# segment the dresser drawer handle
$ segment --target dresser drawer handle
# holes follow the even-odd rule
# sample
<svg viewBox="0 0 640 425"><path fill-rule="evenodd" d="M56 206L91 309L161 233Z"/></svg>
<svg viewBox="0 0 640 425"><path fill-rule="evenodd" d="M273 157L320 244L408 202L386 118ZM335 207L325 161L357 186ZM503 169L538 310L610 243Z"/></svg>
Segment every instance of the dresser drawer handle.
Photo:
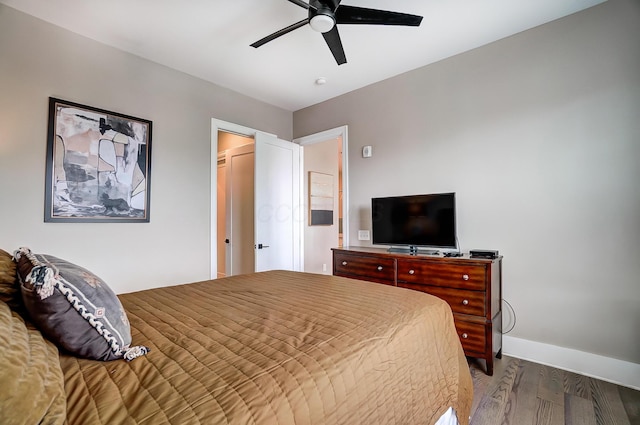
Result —
<svg viewBox="0 0 640 425"><path fill-rule="evenodd" d="M460 336L464 339L467 339L468 338L468 334L466 333L464 333Z"/></svg>
<svg viewBox="0 0 640 425"><path fill-rule="evenodd" d="M415 271L413 270L409 270L409 272L407 272L411 275L414 275L415 273Z"/></svg>
<svg viewBox="0 0 640 425"><path fill-rule="evenodd" d="M469 301L466 299L465 298L462 302L462 304L466 306L467 305L469 304Z"/></svg>
<svg viewBox="0 0 640 425"><path fill-rule="evenodd" d="M468 274L464 274L463 276L462 274L462 279L466 281L470 280L469 279L469 275Z"/></svg>
<svg viewBox="0 0 640 425"><path fill-rule="evenodd" d="M378 266L377 269L378 271L382 271L383 269L383 267L382 266Z"/></svg>
<svg viewBox="0 0 640 425"><path fill-rule="evenodd" d="M345 262L344 260L342 263L343 266L346 266L347 264L346 260Z"/></svg>

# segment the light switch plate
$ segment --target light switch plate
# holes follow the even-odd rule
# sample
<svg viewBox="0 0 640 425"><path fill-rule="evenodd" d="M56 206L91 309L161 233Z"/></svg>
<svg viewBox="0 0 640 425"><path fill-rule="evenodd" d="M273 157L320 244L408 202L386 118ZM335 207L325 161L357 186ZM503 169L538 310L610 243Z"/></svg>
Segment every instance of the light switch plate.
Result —
<svg viewBox="0 0 640 425"><path fill-rule="evenodd" d="M370 240L370 234L369 230L359 230L358 233L358 240L365 241Z"/></svg>

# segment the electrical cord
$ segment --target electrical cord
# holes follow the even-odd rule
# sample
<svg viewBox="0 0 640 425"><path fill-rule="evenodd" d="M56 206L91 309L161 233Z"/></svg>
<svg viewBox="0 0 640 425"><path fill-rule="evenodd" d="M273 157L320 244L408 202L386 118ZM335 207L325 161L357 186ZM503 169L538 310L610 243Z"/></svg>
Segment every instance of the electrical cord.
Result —
<svg viewBox="0 0 640 425"><path fill-rule="evenodd" d="M515 328L516 322L516 315L515 311L509 302L504 299L501 301L506 304L511 312L511 316L513 317L513 322L511 326L508 330L502 332L502 334L506 334L510 332Z"/></svg>
<svg viewBox="0 0 640 425"><path fill-rule="evenodd" d="M507 334L513 330L515 328L517 320L516 314L514 309L510 303L504 299L501 301L504 302L510 311L513 321L509 329L501 333L504 334L502 335ZM459 240L457 236L455 237L456 242L457 254L461 254L462 252L459 242ZM449 255L445 254L445 256L455 256L453 255Z"/></svg>

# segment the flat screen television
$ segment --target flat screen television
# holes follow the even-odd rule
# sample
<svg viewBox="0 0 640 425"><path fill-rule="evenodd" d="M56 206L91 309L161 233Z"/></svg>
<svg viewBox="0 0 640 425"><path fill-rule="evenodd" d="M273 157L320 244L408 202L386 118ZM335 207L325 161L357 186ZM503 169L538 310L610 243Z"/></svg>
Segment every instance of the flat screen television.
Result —
<svg viewBox="0 0 640 425"><path fill-rule="evenodd" d="M401 250L417 251L421 248L434 248L457 249L455 193L430 194L372 198L372 230L373 244L390 245L392 249L399 246Z"/></svg>

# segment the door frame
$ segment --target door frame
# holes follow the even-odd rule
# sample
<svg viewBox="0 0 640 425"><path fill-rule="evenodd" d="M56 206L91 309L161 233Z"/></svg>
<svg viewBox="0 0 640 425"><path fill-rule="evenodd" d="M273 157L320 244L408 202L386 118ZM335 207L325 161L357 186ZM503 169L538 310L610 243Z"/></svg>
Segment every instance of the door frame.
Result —
<svg viewBox="0 0 640 425"><path fill-rule="evenodd" d="M349 196L348 173L348 126L346 125L330 129L309 135L293 139L293 142L299 144L303 152L304 146L327 141L341 137L342 139L342 175L343 205L342 212L343 246L349 246ZM304 170L304 157L301 152L301 172ZM302 250L301 265L303 271L304 269L304 250Z"/></svg>
<svg viewBox="0 0 640 425"><path fill-rule="evenodd" d="M257 132L277 138L277 135L214 118L211 118L210 182L210 279L217 279L217 196L213 196L213 190L217 188L218 132L220 131L237 134L255 139ZM342 167L343 209L342 213L343 221L343 246L349 246L349 196L348 173L348 125L342 126L294 139L293 143L300 144L300 179L304 178L301 172L304 168L303 159L303 146L326 141L342 136ZM304 271L304 250L300 248L300 268ZM300 228L300 234L302 238L304 225L301 219ZM303 239L300 244L304 244Z"/></svg>
<svg viewBox="0 0 640 425"><path fill-rule="evenodd" d="M218 132L220 131L237 134L243 136L255 139L257 132L275 137L276 135L240 125L213 118L212 117L211 122L210 181L210 254L210 279L217 279L217 241L218 237L217 232L217 196L213 196L214 187L217 191L217 171L218 149Z"/></svg>

